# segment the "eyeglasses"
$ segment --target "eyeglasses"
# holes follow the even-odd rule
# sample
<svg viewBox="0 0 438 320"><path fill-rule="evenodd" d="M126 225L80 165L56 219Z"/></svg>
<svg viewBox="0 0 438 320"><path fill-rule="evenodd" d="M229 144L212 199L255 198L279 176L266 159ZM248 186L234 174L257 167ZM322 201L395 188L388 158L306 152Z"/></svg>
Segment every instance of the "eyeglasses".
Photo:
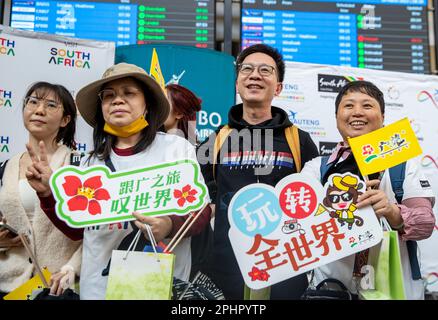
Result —
<svg viewBox="0 0 438 320"><path fill-rule="evenodd" d="M118 96L119 96L124 100L130 100L136 98L142 91L134 87L123 87L119 92L118 94L116 90L108 88L109 89L104 89L98 93L98 95L102 103L110 103Z"/></svg>
<svg viewBox="0 0 438 320"><path fill-rule="evenodd" d="M339 203L341 199L344 201L349 201L353 199L353 195L351 193L347 192L342 194L336 195L330 195L328 196L331 203Z"/></svg>
<svg viewBox="0 0 438 320"><path fill-rule="evenodd" d="M33 96L29 96L24 99L25 108L31 111L32 111L36 110L40 103L43 103L44 108L47 112L54 113L62 106L62 104L50 99L41 98Z"/></svg>
<svg viewBox="0 0 438 320"><path fill-rule="evenodd" d="M239 65L239 72L245 75L250 75L257 68L258 73L262 76L267 77L273 74L275 70L275 67L266 64L262 64L256 65L247 63L243 63Z"/></svg>

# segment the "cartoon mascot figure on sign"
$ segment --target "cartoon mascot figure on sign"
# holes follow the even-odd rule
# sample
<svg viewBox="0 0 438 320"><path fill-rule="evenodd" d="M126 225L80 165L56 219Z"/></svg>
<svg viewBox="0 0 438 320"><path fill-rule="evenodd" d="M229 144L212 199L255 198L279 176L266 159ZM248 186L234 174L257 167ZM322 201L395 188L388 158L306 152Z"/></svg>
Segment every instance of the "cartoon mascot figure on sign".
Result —
<svg viewBox="0 0 438 320"><path fill-rule="evenodd" d="M363 220L360 216L355 216L357 199L363 193L359 190L363 188L363 184L356 176L349 174L342 176L336 175L332 176L332 183L326 188L326 196L323 201L323 203L332 218L336 218L342 227L346 223L348 224L348 228L350 231L354 223L358 226L363 226Z"/></svg>

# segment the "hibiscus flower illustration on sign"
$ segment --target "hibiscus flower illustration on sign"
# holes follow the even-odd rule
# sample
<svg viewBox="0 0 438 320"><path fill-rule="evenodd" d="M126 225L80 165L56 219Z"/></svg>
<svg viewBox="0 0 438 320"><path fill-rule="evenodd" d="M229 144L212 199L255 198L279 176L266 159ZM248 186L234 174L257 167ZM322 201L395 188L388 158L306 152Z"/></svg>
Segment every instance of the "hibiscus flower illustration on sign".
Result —
<svg viewBox="0 0 438 320"><path fill-rule="evenodd" d="M175 189L173 194L174 198L178 199L177 204L181 207L183 207L186 202L193 203L196 199L195 195L198 193L194 188L193 190L191 185L188 184L182 188L182 190Z"/></svg>
<svg viewBox="0 0 438 320"><path fill-rule="evenodd" d="M248 273L248 274L251 278L252 281L260 280L261 281L268 281L268 280L270 276L265 270L261 270L258 268L254 266L253 265L251 272Z"/></svg>
<svg viewBox="0 0 438 320"><path fill-rule="evenodd" d="M362 150L362 154L365 155L372 155L374 151L374 148L370 145L369 144L364 146L363 146Z"/></svg>
<svg viewBox="0 0 438 320"><path fill-rule="evenodd" d="M92 215L101 214L101 207L98 201L105 200L109 200L110 196L107 190L102 187L101 176L89 177L84 183L76 176L65 176L65 181L62 186L67 196L72 197L67 201L67 205L70 211L84 211L88 209L88 212Z"/></svg>
<svg viewBox="0 0 438 320"><path fill-rule="evenodd" d="M365 158L365 162L367 163L378 157L375 153L374 155L374 148L369 144L362 146L362 155L364 156L368 156Z"/></svg>

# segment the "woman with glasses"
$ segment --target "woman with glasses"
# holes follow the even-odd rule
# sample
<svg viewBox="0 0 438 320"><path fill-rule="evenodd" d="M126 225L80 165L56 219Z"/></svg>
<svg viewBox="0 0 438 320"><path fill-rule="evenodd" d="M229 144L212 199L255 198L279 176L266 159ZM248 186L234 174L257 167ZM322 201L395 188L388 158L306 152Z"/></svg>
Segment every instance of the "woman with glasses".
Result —
<svg viewBox="0 0 438 320"><path fill-rule="evenodd" d="M4 220L18 232L26 235L40 266L47 266L52 275L51 294L60 294L69 284L73 284L74 274L79 275L81 260L81 241L73 241L60 232L51 222L41 210L36 192L30 186L25 175L27 169L32 163L31 155L27 152L23 152L9 159L4 172L0 194L0 210ZM77 111L73 98L67 89L60 85L43 82L37 82L30 87L25 96L23 107L23 119L24 125L29 134L28 145L37 151L39 142L43 141L46 147L46 156L52 171L64 165L69 165L72 153L75 146L74 136ZM8 230L0 229L0 286L1 296L17 288L36 274L35 268L18 236L14 236Z"/></svg>
<svg viewBox="0 0 438 320"><path fill-rule="evenodd" d="M169 115L169 102L163 90L156 81L141 68L132 64L120 63L108 69L101 79L82 88L77 95L77 106L84 120L93 127L94 151L82 162L81 166L105 165L113 171L126 170L138 167L147 167L182 158L196 160L195 148L186 139L173 135L168 135L159 131ZM40 160L35 157L34 163L28 172L27 177L33 188L38 191L43 209L55 224L72 239L79 239L83 237L84 244L80 284L80 299L105 299L112 250L117 249L126 250L139 228L146 234L145 223L149 224L157 244L161 241L168 242L179 230L181 223L175 216L153 217L145 217L134 212L134 216L139 220L134 223L122 223L114 225L102 225L98 228L72 229L58 219L54 212L54 201L48 182L52 171L45 166L43 156ZM176 255L174 277L188 281L191 266L190 239L184 238L172 252ZM145 244L143 238L135 249L142 251ZM44 154L44 144L38 146Z"/></svg>

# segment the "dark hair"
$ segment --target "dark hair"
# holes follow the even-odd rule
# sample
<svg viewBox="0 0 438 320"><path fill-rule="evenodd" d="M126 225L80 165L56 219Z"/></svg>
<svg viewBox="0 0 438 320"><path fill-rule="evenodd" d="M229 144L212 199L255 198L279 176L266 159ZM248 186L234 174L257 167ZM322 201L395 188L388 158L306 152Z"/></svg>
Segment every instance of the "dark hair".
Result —
<svg viewBox="0 0 438 320"><path fill-rule="evenodd" d="M170 84L166 86L167 94L172 104L173 109L178 113L182 114L184 116L177 121L177 128L183 132L186 139L190 138L189 137L189 121L196 121L196 113L201 110L201 104L202 100L197 97L193 92L184 87L177 84ZM196 137L195 128L190 128L191 132L190 137Z"/></svg>
<svg viewBox="0 0 438 320"><path fill-rule="evenodd" d="M379 104L383 116L385 112L385 107L384 96L381 90L376 87L372 82L366 81L361 80L359 81L355 81L347 83L341 90L338 94L336 98L335 105L335 114L337 114L340 103L343 97L349 93L354 92L360 92L366 94L371 97L377 100Z"/></svg>
<svg viewBox="0 0 438 320"><path fill-rule="evenodd" d="M114 146L116 141L116 137L103 131L105 123L103 116L101 104L97 107L96 118L96 125L93 131L93 139L94 149L91 153L91 156L97 156L98 159L105 160L109 158L111 151ZM138 153L146 149L150 145L151 145L161 124L158 123L159 115L155 112L153 112L154 108L148 107L145 111L149 110L145 116L146 121L148 122L148 126L141 130L140 139L133 148L134 153ZM143 82L131 77L126 77L134 80L137 85L141 88L145 97L145 101L147 102L147 106L152 106L157 104L152 95L149 95L149 89ZM101 89L105 87L105 83Z"/></svg>
<svg viewBox="0 0 438 320"><path fill-rule="evenodd" d="M61 103L63 107L63 117L70 116L70 120L68 124L64 127L60 127L56 136L55 141L58 143L62 141L63 144L72 149L76 149L76 143L74 139L76 124L77 111L75 103L73 98L71 94L64 86L57 84L53 84L46 82L41 81L33 84L26 92L25 97L30 96L33 92L39 98L45 98L51 93L53 93L57 102ZM23 101L23 110L25 106Z"/></svg>
<svg viewBox="0 0 438 320"><path fill-rule="evenodd" d="M246 57L252 54L257 53L263 53L271 57L275 61L277 69L278 77L279 82L283 82L285 73L285 65L282 54L275 48L264 44L255 44L243 50L238 56L236 60L236 72L238 72L240 64L244 61Z"/></svg>

